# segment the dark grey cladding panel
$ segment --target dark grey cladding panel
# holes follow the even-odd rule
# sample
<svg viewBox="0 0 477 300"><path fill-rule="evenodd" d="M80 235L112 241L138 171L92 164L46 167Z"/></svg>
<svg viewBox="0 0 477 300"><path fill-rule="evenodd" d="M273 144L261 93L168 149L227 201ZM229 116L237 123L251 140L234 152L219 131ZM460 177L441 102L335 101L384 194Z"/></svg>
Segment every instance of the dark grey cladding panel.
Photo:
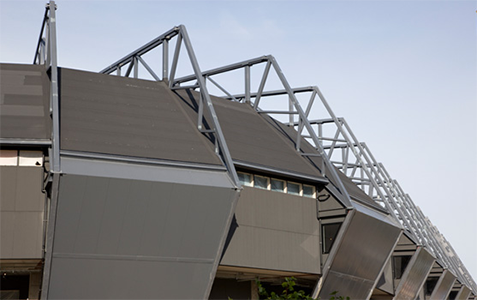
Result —
<svg viewBox="0 0 477 300"><path fill-rule="evenodd" d="M329 273L324 277L321 290L318 295L323 299L327 299L332 292L337 291L343 296L348 296L352 299L366 299L375 283L379 278L380 273L400 235L400 229L387 223L357 211L356 211L346 231L344 232L342 242L338 246L336 254L331 263Z"/></svg>
<svg viewBox="0 0 477 300"><path fill-rule="evenodd" d="M0 227L1 231L0 254L0 259L40 259L42 255L43 230L44 208L45 194L42 193L43 187L43 168L39 167L13 166L0 166Z"/></svg>
<svg viewBox="0 0 477 300"><path fill-rule="evenodd" d="M405 271L397 287L394 299L398 300L401 299L409 299L411 300L416 298L430 271L434 263L434 258L425 248L419 247L414 254Z"/></svg>
<svg viewBox="0 0 477 300"><path fill-rule="evenodd" d="M196 125L187 115L165 83L128 78L67 69L61 69L60 76L61 111L61 149L129 156L220 165L220 161L211 148L207 145L208 141L198 130Z"/></svg>
<svg viewBox="0 0 477 300"><path fill-rule="evenodd" d="M307 162L297 153L292 144L265 119L253 109L250 105L242 103L234 102L215 97L212 97L213 104L221 126L229 149L233 159L251 164L272 168L276 170L281 170L318 178L323 178L319 171ZM198 93L189 91L182 90L177 93L181 99L191 118L197 119L197 105Z"/></svg>
<svg viewBox="0 0 477 300"><path fill-rule="evenodd" d="M313 274L320 274L320 231L319 222L316 217L316 200L309 198L249 187L243 187L235 212L234 222L230 229L226 247L221 261L221 265L306 273Z"/></svg>
<svg viewBox="0 0 477 300"><path fill-rule="evenodd" d="M435 300L443 300L447 299L448 296L456 279L456 278L450 271L446 270L444 272L439 279L439 280L431 295L430 299Z"/></svg>
<svg viewBox="0 0 477 300"><path fill-rule="evenodd" d="M471 290L466 286L462 285L456 297L456 300L467 300L469 297L471 293Z"/></svg>
<svg viewBox="0 0 477 300"><path fill-rule="evenodd" d="M134 299L195 299L204 298L214 267L214 261L218 258L220 241L226 230L226 221L232 208L232 203L236 193L235 189L183 184L114 178L72 175L62 175L60 182L57 217L52 258L51 280L49 286L49 298L56 299Z"/></svg>
<svg viewBox="0 0 477 300"><path fill-rule="evenodd" d="M34 65L6 64L0 64L0 138L15 139L49 139L50 135L49 100L50 88L48 76L44 66Z"/></svg>

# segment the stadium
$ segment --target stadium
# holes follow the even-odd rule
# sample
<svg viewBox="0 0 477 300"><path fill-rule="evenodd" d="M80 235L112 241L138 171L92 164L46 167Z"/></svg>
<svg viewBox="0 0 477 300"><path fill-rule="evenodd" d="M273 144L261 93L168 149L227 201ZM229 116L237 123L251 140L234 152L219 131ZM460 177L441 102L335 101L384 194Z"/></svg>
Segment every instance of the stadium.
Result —
<svg viewBox="0 0 477 300"><path fill-rule="evenodd" d="M335 292L352 299L476 299L477 285L450 244L362 142L358 140L345 119L336 116L317 86L294 87L290 85L275 58L268 55L208 70L201 70L185 26L176 26L97 73L63 68L57 64L56 5L52 0L47 5L33 64L1 63L1 162L1 299L229 299L259 299L256 280L273 291L288 277L296 278L297 285L315 298L327 299ZM220 84L220 77L239 73L244 82L230 90ZM152 51L160 53L162 60L161 68L152 68L145 57ZM181 59L192 67L193 74L181 77L175 75ZM310 113L317 104L327 113L327 118L316 118ZM282 89L266 89L270 79L278 82ZM251 72L260 71L258 82L253 82Z"/></svg>

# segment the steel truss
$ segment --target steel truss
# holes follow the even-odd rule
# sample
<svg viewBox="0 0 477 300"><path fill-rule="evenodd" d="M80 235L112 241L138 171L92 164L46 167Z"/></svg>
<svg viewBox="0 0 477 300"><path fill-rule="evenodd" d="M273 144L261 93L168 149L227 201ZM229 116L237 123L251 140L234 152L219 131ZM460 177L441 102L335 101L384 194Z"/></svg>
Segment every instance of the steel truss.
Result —
<svg viewBox="0 0 477 300"><path fill-rule="evenodd" d="M182 43L184 43L185 48L197 80L193 85L185 88L192 88L200 90L200 95L199 106L200 116L198 120L198 129L203 133L213 134L215 137L215 151L222 159L228 171L229 175L237 187L241 186L227 145L222 131L203 77L201 75L201 71L186 29L184 25L179 25L166 32L158 37L102 70L99 72L105 74L110 74L114 73L118 76L130 77L133 70L133 78L139 78L139 64L141 64L156 81L163 81L168 82L170 88L175 89L173 84L179 59ZM143 55L162 45L162 77L161 79L146 62ZM169 69L169 43L172 38L176 38L176 43L171 67ZM211 128L207 129L203 123L204 106L211 120ZM124 76L121 72L121 68L128 66Z"/></svg>
<svg viewBox="0 0 477 300"><path fill-rule="evenodd" d="M442 266L454 273L459 280L476 289L475 284L460 260L453 250L446 250L450 245L414 203L409 195L405 193L397 181L392 178L382 163L378 162L365 143L359 141L344 118L337 118L318 87L291 88L288 84L275 59L271 56L265 56L206 71L201 75L225 94L224 99L248 103L260 113L265 113L271 115L288 115L288 124L295 127L297 134L295 142L297 151L304 156L313 155L301 152L301 138L305 139L316 148L326 163L331 163L355 183L370 197L394 216L414 240L417 244L425 246L436 258ZM232 94L222 87L212 76L231 71L244 68L245 90L244 94ZM262 98L287 94L289 103L289 109L280 111L276 110L262 110L259 105ZM253 93L249 90L251 86L250 66L266 63L257 92ZM274 68L285 89L265 91L264 87L271 67ZM308 118L317 95L330 119L314 120ZM172 88L179 88L182 83L186 83L195 80L195 75L186 76L172 81ZM305 110L302 109L295 95L307 92L310 96ZM325 134L324 126L333 126L334 132L331 136ZM338 182L340 190L344 188L337 175L331 174ZM335 170L328 165L328 170Z"/></svg>
<svg viewBox="0 0 477 300"><path fill-rule="evenodd" d="M250 104L258 113L273 116L288 116L288 125L294 127L297 132L295 143L296 151L304 157L318 156L316 153L307 153L302 150L302 139L306 139L317 151L324 161L320 171L333 180L344 197L341 199L348 208L352 207L351 199L334 168L335 167L346 175L377 203L388 211L403 227L417 244L426 247L443 267L452 271L459 281L466 284L476 292L477 286L450 245L414 203L408 194L404 192L398 182L391 177L383 165L376 160L365 143L358 140L345 120L336 116L318 87L312 86L292 89L274 57L269 55L256 58L201 72L184 26L180 25L172 29L103 70L100 73L121 75L121 68L128 66L124 76L129 77L134 69L133 77L138 79L138 67L140 62L154 79L166 81L172 90L193 89L200 91L200 98L197 128L205 133L212 132L217 135L222 156L228 169L236 173L206 86L207 81L224 94L223 98ZM238 70L243 70L244 92L239 94L233 94L218 83L216 76ZM175 78L179 54L182 40L186 46L194 71L193 75ZM159 46L163 47L162 64L162 79L156 74L141 56ZM287 95L286 101L288 108L284 110L268 110L260 106L262 98ZM328 119L312 120L309 116L317 96L328 115ZM264 66L256 92L252 92L251 68L259 65ZM266 90L265 87L271 70L274 70L282 86L280 90ZM208 109L213 121L212 129L204 130L203 120L204 106ZM169 42L174 37L178 37L170 70L169 69ZM306 93L311 95L304 110L298 101L297 95ZM324 128L332 128L332 135L326 134Z"/></svg>

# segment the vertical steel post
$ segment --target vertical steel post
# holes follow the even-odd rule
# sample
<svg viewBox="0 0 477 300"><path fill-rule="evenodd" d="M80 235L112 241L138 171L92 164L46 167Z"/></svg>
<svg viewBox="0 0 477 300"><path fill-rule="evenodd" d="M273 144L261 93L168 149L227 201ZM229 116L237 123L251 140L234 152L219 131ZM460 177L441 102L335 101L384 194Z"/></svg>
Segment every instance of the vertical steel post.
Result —
<svg viewBox="0 0 477 300"><path fill-rule="evenodd" d="M183 33L179 32L176 43L176 48L175 46L174 54L171 67L169 80L169 87L172 88L172 85L174 81L179 57L182 40L182 34Z"/></svg>
<svg viewBox="0 0 477 300"><path fill-rule="evenodd" d="M50 207L49 218L47 226L46 247L44 261L43 276L41 290L41 299L44 300L48 299L48 294L50 281L53 249L54 238L56 222L58 201L60 173L51 173L52 181L51 192Z"/></svg>
<svg viewBox="0 0 477 300"><path fill-rule="evenodd" d="M251 91L250 74L250 65L246 65L244 69L245 81L245 102L249 104L250 104L251 100L251 96L250 95Z"/></svg>
<svg viewBox="0 0 477 300"><path fill-rule="evenodd" d="M162 43L163 49L163 53L162 57L163 65L162 79L163 81L167 81L168 80L169 58L169 46L168 48L169 41L166 36Z"/></svg>
<svg viewBox="0 0 477 300"><path fill-rule="evenodd" d="M138 62L138 58L139 57L135 56L133 58L132 64L133 62L134 72L134 78L138 79L138 69L139 65Z"/></svg>
<svg viewBox="0 0 477 300"><path fill-rule="evenodd" d="M49 39L48 46L50 57L51 67L50 65L51 79L51 85L50 98L52 106L51 116L52 118L52 147L51 172L61 172L60 161L60 155L59 146L60 142L59 129L59 106L58 83L57 54L56 27L56 5L54 1L49 1L49 24L48 28L49 33L48 38Z"/></svg>

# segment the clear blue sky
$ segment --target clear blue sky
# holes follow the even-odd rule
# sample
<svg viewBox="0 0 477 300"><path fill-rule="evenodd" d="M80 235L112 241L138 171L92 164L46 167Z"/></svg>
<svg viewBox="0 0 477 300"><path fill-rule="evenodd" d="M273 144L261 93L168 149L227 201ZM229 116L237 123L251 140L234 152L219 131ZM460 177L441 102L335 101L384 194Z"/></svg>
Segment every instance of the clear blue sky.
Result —
<svg viewBox="0 0 477 300"><path fill-rule="evenodd" d="M475 1L73 1L59 0L57 15L59 66L98 71L177 24L186 24L200 65L203 70L267 54L274 55L292 86L319 86L336 114L346 119L359 139L367 143L373 153L451 243L473 277L477 279L477 64L476 29L477 5ZM46 1L0 1L0 62L32 63Z"/></svg>

